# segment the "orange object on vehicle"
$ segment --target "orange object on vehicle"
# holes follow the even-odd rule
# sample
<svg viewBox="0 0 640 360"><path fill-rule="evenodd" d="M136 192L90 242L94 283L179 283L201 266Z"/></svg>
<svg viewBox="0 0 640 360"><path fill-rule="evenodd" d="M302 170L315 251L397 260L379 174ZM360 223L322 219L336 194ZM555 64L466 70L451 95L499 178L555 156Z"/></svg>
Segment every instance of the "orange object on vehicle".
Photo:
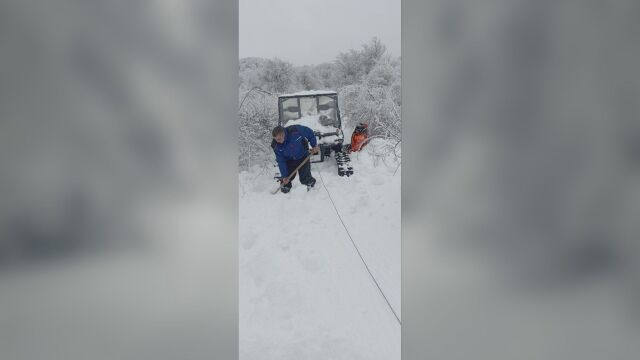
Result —
<svg viewBox="0 0 640 360"><path fill-rule="evenodd" d="M365 146L368 138L368 125L365 123L360 123L354 130L352 134L351 140L351 144L350 149L352 152L359 151Z"/></svg>

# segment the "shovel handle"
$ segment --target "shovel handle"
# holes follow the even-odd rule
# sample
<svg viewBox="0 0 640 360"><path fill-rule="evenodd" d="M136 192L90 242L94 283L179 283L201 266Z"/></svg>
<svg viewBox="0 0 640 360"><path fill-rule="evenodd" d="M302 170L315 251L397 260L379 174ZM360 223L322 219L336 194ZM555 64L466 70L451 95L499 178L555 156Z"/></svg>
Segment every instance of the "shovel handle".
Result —
<svg viewBox="0 0 640 360"><path fill-rule="evenodd" d="M285 178L286 179L288 180L297 173L300 168L310 159L311 155L310 153L294 170L294 171ZM274 194L278 193L284 185L285 184L281 184L277 189L272 192L272 194Z"/></svg>

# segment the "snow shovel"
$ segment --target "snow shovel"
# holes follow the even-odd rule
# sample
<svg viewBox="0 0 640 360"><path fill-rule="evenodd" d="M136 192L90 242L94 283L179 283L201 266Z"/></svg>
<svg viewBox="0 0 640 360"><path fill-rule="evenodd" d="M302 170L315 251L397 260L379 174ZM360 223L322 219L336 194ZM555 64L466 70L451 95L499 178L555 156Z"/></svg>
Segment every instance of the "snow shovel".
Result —
<svg viewBox="0 0 640 360"><path fill-rule="evenodd" d="M294 170L291 174L284 179L287 179L288 180L295 175L302 166L310 159L311 155L310 153ZM279 187L271 193L274 194L274 195L280 191L284 185L282 182Z"/></svg>

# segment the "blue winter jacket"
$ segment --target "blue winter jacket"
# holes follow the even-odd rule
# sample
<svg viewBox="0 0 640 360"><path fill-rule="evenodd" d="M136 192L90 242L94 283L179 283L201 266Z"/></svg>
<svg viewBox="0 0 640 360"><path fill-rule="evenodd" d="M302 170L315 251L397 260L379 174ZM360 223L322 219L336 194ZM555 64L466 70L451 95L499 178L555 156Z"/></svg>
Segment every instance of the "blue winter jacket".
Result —
<svg viewBox="0 0 640 360"><path fill-rule="evenodd" d="M308 143L314 148L317 144L316 136L311 128L301 125L292 125L285 128L285 138L283 143L281 144L273 140L271 146L273 148L280 171L281 177L285 177L289 175L289 172L286 163L289 160L297 160L304 159L309 154Z"/></svg>

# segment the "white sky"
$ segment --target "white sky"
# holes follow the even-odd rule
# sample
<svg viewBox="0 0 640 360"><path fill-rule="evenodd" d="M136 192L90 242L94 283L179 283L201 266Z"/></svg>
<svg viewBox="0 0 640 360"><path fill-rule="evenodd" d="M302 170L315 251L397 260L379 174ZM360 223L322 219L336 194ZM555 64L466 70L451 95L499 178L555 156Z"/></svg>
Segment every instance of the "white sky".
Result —
<svg viewBox="0 0 640 360"><path fill-rule="evenodd" d="M334 60L337 54L352 49L356 49L376 35L387 47L387 51L396 56L400 56L401 10L400 0L239 0L239 54L240 58L252 56L267 58L278 57L297 65L314 64Z"/></svg>

